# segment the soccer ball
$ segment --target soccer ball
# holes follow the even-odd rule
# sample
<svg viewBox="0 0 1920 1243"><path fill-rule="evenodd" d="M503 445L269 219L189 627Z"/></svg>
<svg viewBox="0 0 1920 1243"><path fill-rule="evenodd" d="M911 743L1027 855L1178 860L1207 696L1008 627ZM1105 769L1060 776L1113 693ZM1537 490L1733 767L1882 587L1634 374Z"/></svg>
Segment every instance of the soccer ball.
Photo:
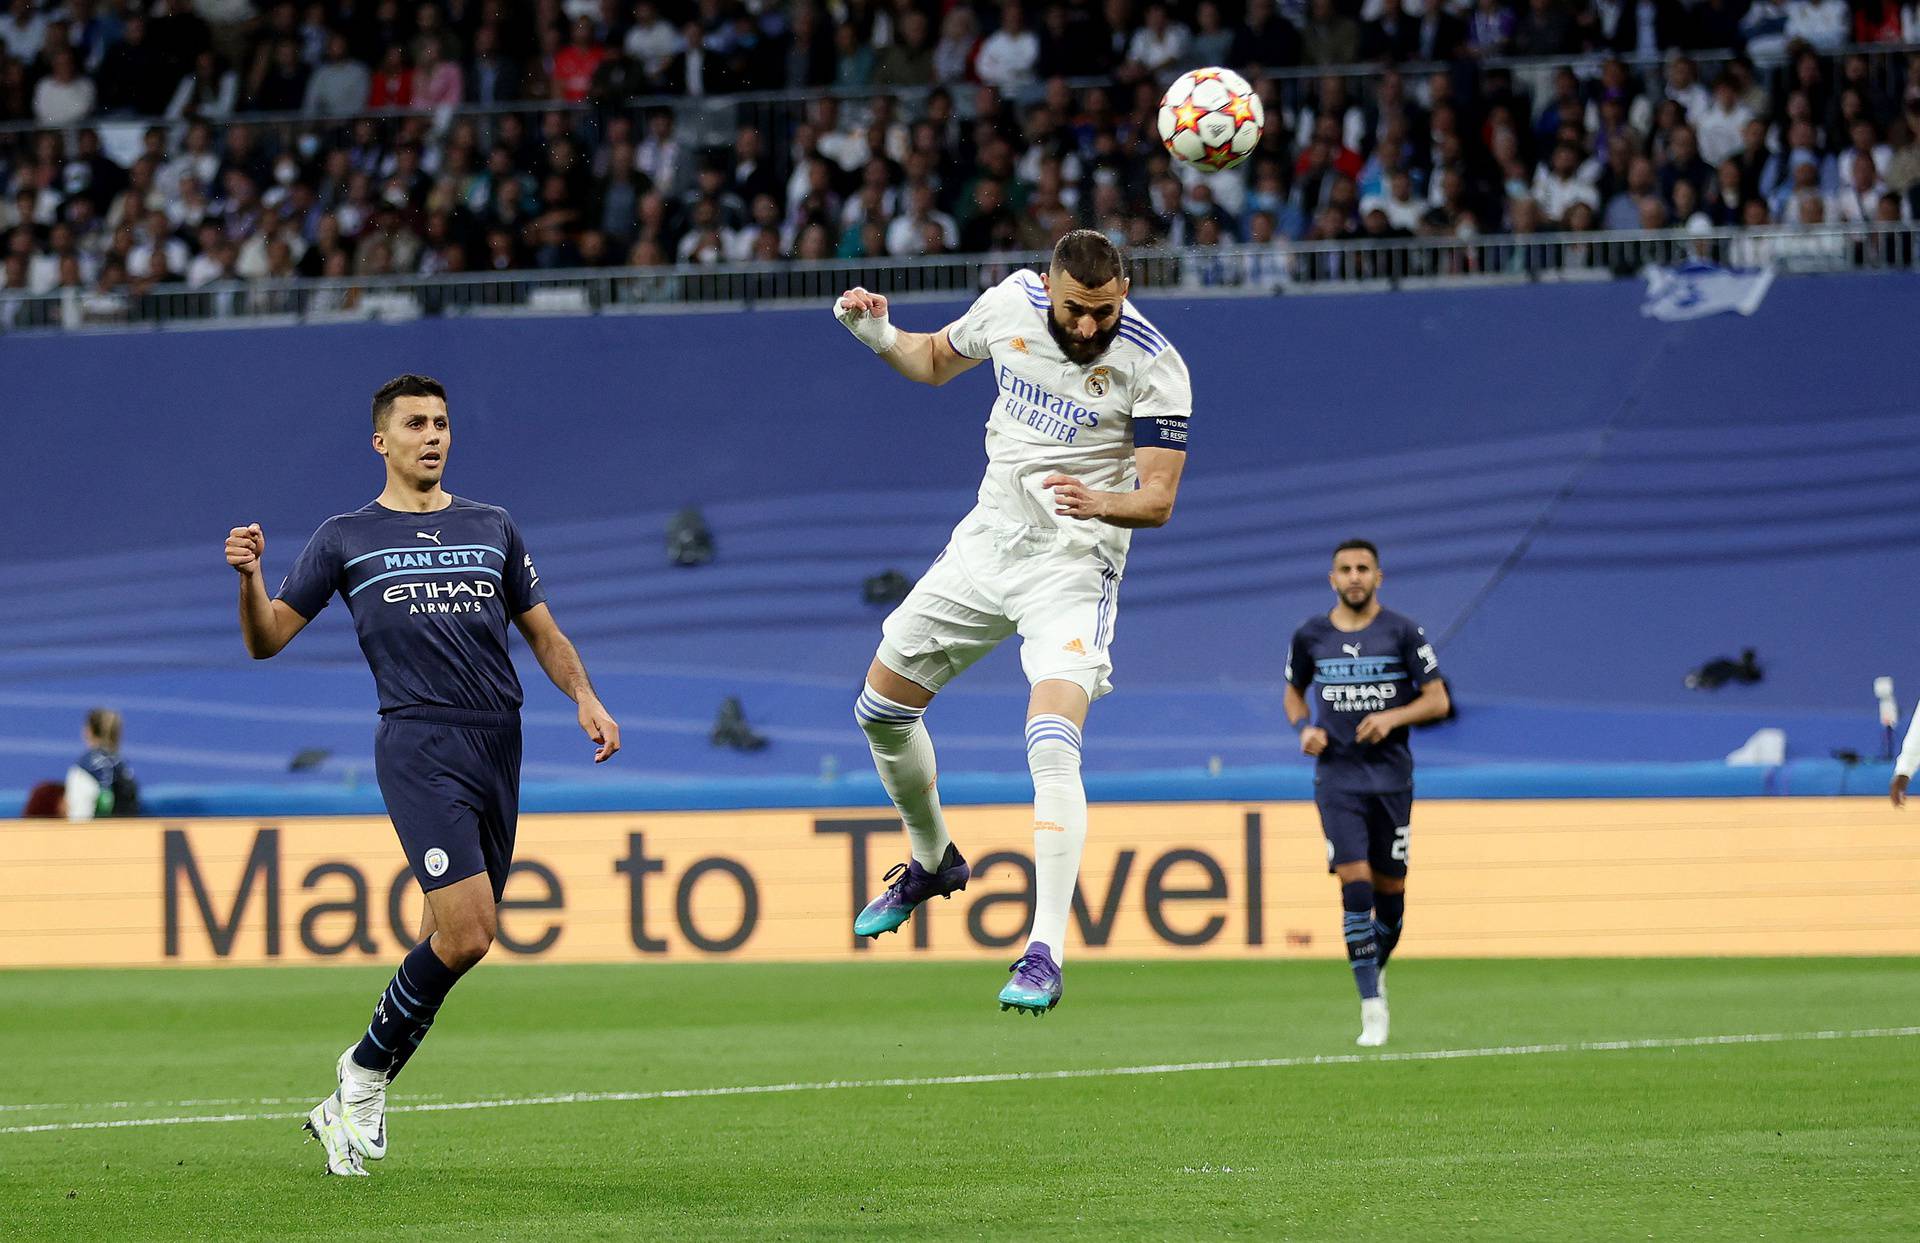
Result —
<svg viewBox="0 0 1920 1243"><path fill-rule="evenodd" d="M1237 165L1249 155L1258 143L1264 124L1264 107L1248 82L1235 71L1216 67L1188 71L1175 80L1162 98L1158 114L1158 132L1166 148L1174 158L1202 172L1219 172Z"/></svg>

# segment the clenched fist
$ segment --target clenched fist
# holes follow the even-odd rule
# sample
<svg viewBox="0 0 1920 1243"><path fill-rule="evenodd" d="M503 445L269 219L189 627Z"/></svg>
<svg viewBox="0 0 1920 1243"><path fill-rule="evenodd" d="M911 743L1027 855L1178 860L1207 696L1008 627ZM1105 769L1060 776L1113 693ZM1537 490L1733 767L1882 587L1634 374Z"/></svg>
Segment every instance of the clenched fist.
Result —
<svg viewBox="0 0 1920 1243"><path fill-rule="evenodd" d="M243 576L252 576L258 573L264 548L264 536L259 525L255 523L248 526L232 528L226 542L226 557L228 564Z"/></svg>
<svg viewBox="0 0 1920 1243"><path fill-rule="evenodd" d="M843 293L834 304L834 315L858 339L876 353L886 353L894 347L898 333L888 319L888 299L857 287Z"/></svg>

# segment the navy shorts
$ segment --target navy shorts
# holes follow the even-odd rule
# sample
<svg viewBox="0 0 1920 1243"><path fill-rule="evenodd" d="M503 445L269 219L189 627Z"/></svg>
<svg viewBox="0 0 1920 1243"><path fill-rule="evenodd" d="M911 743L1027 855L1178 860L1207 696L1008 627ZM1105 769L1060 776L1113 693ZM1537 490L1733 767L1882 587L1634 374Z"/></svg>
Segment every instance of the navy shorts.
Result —
<svg viewBox="0 0 1920 1243"><path fill-rule="evenodd" d="M522 740L518 714L420 706L397 709L383 715L375 734L375 770L386 807L422 891L431 891L484 872L490 879L496 903L502 894L512 861L517 821Z"/></svg>
<svg viewBox="0 0 1920 1243"><path fill-rule="evenodd" d="M1411 790L1382 793L1353 792L1316 788L1315 797L1328 847L1328 866L1331 873L1336 865L1366 861L1375 874L1404 878L1408 869L1408 839L1413 797Z"/></svg>

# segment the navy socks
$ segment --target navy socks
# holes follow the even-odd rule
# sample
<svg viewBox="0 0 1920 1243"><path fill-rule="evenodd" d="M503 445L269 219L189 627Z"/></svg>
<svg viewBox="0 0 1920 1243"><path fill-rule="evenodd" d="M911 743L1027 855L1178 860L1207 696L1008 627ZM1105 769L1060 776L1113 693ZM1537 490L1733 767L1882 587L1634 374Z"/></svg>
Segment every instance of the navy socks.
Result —
<svg viewBox="0 0 1920 1243"><path fill-rule="evenodd" d="M460 975L443 963L431 948L431 937L410 951L376 1004L373 1019L353 1055L354 1062L367 1069L385 1072L390 1080L397 1076L429 1029L442 1003Z"/></svg>

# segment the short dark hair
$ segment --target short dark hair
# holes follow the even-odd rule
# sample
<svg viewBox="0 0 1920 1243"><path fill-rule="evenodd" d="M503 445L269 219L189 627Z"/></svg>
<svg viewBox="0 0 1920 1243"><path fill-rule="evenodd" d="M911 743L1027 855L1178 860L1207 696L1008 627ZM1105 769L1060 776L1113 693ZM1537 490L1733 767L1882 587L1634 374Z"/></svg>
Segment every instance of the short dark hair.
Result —
<svg viewBox="0 0 1920 1243"><path fill-rule="evenodd" d="M1376 567L1380 564L1380 556L1377 548L1370 540L1354 538L1343 541L1336 547L1333 554L1336 559L1341 552L1352 550L1363 550L1369 553L1373 559Z"/></svg>
<svg viewBox="0 0 1920 1243"><path fill-rule="evenodd" d="M378 432L383 430L396 400L402 397L434 397L446 402L446 390L440 382L430 377L409 373L395 377L381 386L372 397L372 418L374 430Z"/></svg>
<svg viewBox="0 0 1920 1243"><path fill-rule="evenodd" d="M1068 232L1056 243L1051 260L1051 267L1062 271L1087 289L1097 289L1117 279L1125 280L1127 276L1127 262L1123 253L1102 233L1087 228Z"/></svg>

